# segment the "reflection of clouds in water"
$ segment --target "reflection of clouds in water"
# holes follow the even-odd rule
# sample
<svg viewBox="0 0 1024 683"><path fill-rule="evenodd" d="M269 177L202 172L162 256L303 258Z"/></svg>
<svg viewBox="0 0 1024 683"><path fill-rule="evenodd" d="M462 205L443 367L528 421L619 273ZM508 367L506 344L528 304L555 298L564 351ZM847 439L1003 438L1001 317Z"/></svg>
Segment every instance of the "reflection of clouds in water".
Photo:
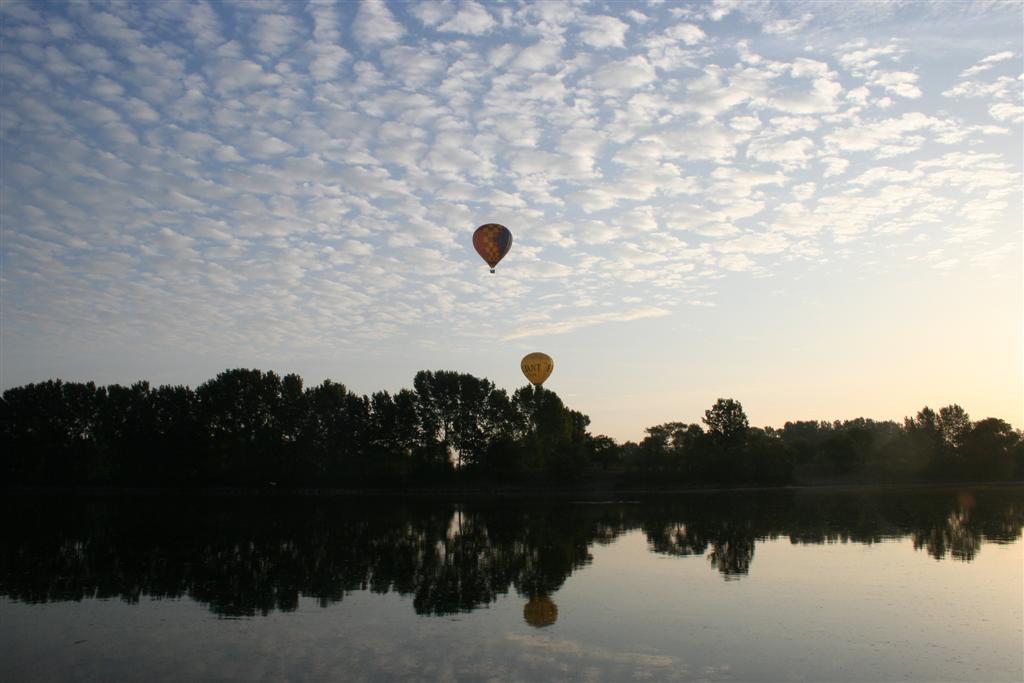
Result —
<svg viewBox="0 0 1024 683"><path fill-rule="evenodd" d="M420 650L415 642L395 647L374 638L355 638L350 642L341 661L314 666L311 672L313 679L341 676L344 680L421 680L444 681L470 680L508 681L564 680L619 681L632 679L665 681L727 677L728 667L703 667L697 676L678 657L608 649L578 641L554 639L538 635L510 633L502 640L491 643L451 641L444 652L431 647L429 652Z"/></svg>
<svg viewBox="0 0 1024 683"><path fill-rule="evenodd" d="M688 676L689 668L676 657L625 651L615 651L570 640L559 640L541 635L527 634L509 634L506 639L521 647L526 660L562 668L572 663L566 659L577 660L596 665L582 669L570 666L565 670L574 672L586 680L618 680L619 675L623 673L620 668L632 668L629 678L655 678L659 680L681 680Z"/></svg>
<svg viewBox="0 0 1024 683"><path fill-rule="evenodd" d="M62 618L57 623L26 618L37 607L0 602L9 624L0 624L0 641L11 644L13 657L0 666L0 678L11 680L64 680L72 670L76 681L140 680L140 676L154 683L191 680L274 681L533 681L556 680L598 681L719 679L727 675L728 667L688 667L680 657L612 649L579 640L553 638L488 627L479 620L410 620L402 600L377 596L364 600L355 595L349 604L324 610L305 598L296 612L255 619L224 620L208 618L201 606L185 601L142 600L133 606L114 600L65 604ZM75 647L52 648L84 639ZM516 610L508 611L509 625Z"/></svg>

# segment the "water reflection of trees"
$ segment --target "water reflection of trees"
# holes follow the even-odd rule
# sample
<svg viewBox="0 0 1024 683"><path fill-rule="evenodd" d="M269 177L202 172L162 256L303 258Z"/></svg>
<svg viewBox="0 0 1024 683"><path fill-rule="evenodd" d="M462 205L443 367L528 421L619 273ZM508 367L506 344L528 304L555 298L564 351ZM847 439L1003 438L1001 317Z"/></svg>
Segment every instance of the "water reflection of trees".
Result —
<svg viewBox="0 0 1024 683"><path fill-rule="evenodd" d="M924 550L937 559L973 560L984 542L1008 543L1020 537L1024 522L1024 500L1019 493L992 491L968 495L945 492L838 494L820 491L757 494L738 493L695 496L659 506L650 506L642 524L653 552L679 556L706 555L710 564L728 579L749 573L756 542L788 537L792 544L856 543L869 544L909 536L915 548Z"/></svg>
<svg viewBox="0 0 1024 683"><path fill-rule="evenodd" d="M162 498L7 498L2 523L5 541L0 548L0 594L27 603L116 597L133 603L141 598L192 598L225 617L295 610L301 597L315 598L323 606L338 603L355 590L409 595L417 614L444 615L485 606L512 589L528 601L523 615L536 626L552 623L558 612L551 598L571 574L591 561L590 546L611 542L623 532L639 528L646 534L651 552L682 557L702 557L726 578L738 578L750 572L757 542L785 537L795 544L848 542L871 543L904 536L937 559L973 560L984 542L1009 542L1019 538L1024 521L1021 493L989 490L972 495L941 493L836 495L819 493L705 494L624 506L526 502L480 505L371 503L357 500L312 497Z"/></svg>

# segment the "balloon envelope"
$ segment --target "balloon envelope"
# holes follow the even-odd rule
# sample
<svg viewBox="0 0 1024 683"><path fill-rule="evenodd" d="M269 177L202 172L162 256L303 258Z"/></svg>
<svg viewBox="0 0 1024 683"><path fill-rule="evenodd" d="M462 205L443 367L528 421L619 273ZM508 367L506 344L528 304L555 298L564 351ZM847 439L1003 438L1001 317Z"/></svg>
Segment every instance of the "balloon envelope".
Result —
<svg viewBox="0 0 1024 683"><path fill-rule="evenodd" d="M527 378L533 385L538 386L542 384L549 377L553 370L554 366L552 358L544 353L535 352L527 355L521 360L521 367L522 371Z"/></svg>
<svg viewBox="0 0 1024 683"><path fill-rule="evenodd" d="M473 245L477 252L490 267L492 274L497 264L509 250L512 244L512 234L507 228L499 224L490 223L479 226L475 231L473 237Z"/></svg>

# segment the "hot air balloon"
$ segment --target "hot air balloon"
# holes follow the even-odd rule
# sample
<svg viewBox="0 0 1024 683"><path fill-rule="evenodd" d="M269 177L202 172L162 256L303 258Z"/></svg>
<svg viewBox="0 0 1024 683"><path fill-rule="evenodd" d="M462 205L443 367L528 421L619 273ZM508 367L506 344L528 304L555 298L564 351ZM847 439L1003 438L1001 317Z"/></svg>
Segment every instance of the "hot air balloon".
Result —
<svg viewBox="0 0 1024 683"><path fill-rule="evenodd" d="M540 386L550 375L554 368L554 364L551 357L543 353L538 352L534 352L525 356L521 361L521 367L522 371L529 381L535 386Z"/></svg>
<svg viewBox="0 0 1024 683"><path fill-rule="evenodd" d="M494 274L496 265L506 255L512 245L512 234L507 228L499 224L490 223L479 226L475 231L473 237L473 245L477 252L490 267L490 272Z"/></svg>

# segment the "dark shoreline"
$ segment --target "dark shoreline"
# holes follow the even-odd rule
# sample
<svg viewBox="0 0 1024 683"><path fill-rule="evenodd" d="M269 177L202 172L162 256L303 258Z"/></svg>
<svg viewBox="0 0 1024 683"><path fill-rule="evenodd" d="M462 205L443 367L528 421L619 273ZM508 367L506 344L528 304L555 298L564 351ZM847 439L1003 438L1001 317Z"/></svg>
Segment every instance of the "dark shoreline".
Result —
<svg viewBox="0 0 1024 683"><path fill-rule="evenodd" d="M418 499L431 500L536 499L599 502L621 502L629 499L726 493L749 494L778 493L884 493L952 490L956 489L1024 491L1024 481L969 481L965 482L909 482L792 484L780 486L595 486L511 485L493 486L481 485L431 488L427 487L351 488L221 487L193 487L171 488L149 487L104 487L54 486L36 487L21 486L6 488L3 493L8 496L137 497L312 497L366 499Z"/></svg>

